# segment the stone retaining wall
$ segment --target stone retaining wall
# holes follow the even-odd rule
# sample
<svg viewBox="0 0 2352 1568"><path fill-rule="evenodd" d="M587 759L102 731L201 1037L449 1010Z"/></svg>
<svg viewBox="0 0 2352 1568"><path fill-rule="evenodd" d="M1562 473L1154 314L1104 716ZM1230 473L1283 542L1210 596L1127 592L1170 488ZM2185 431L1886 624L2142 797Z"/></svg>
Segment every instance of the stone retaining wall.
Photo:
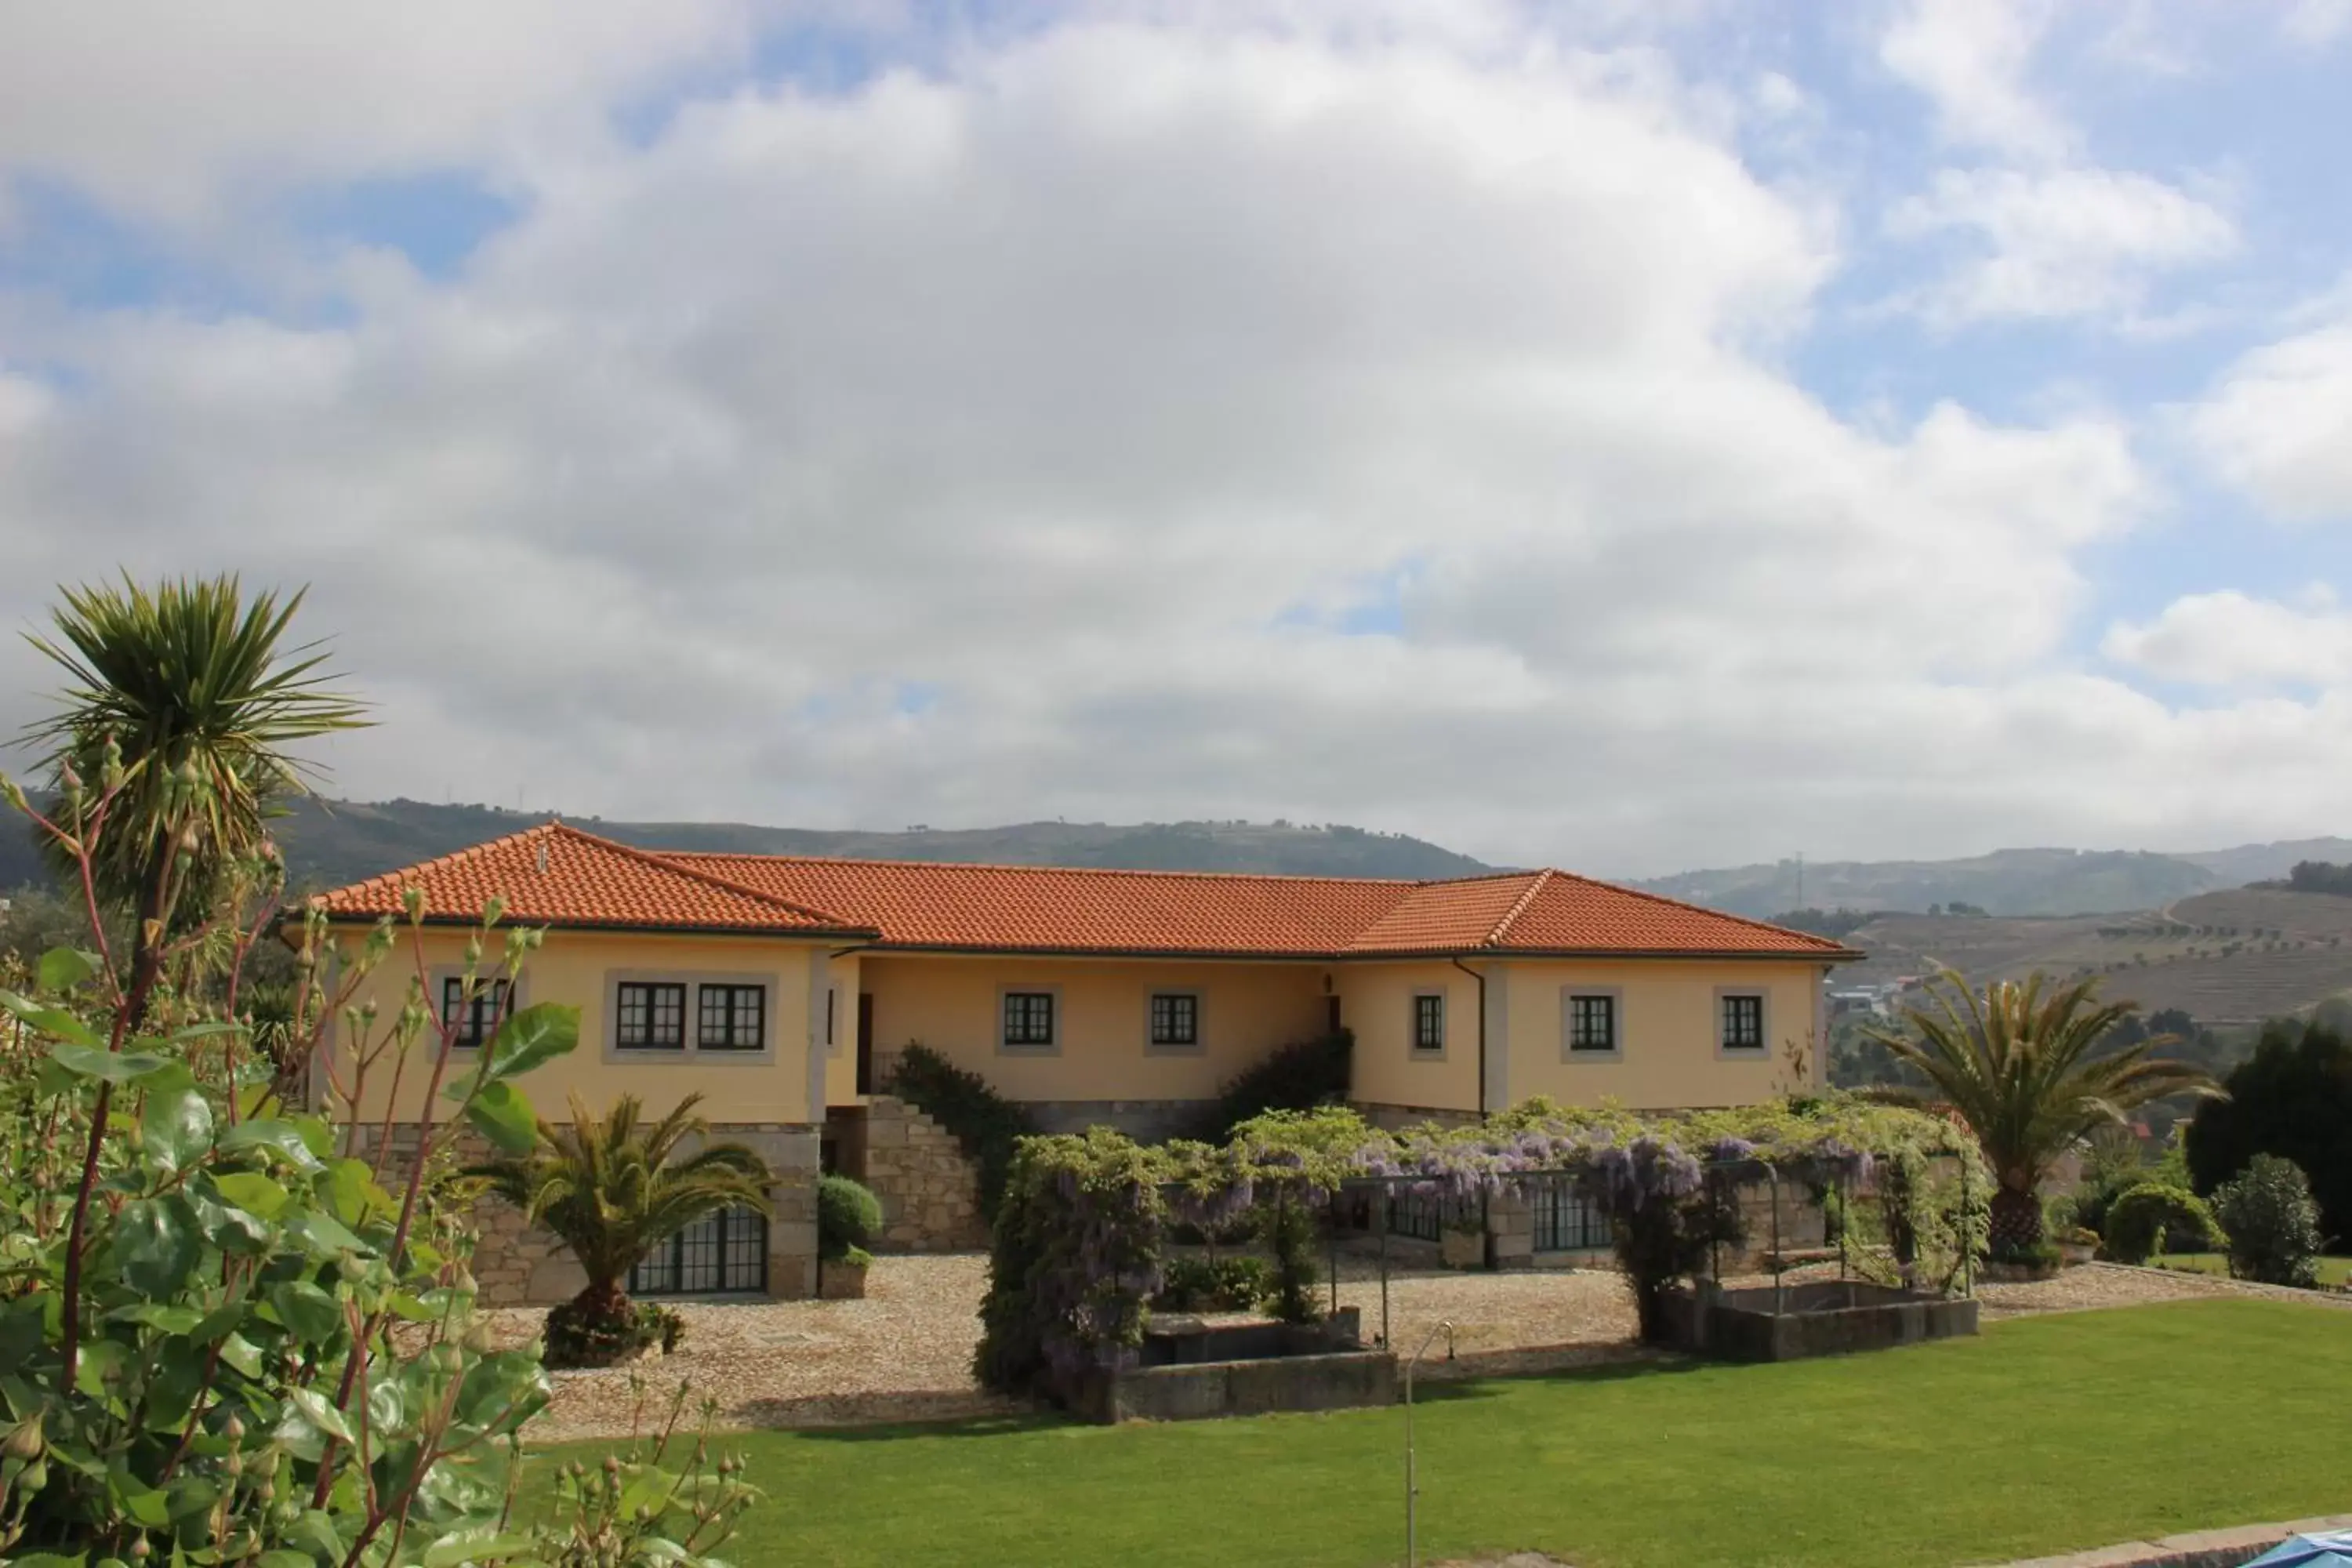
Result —
<svg viewBox="0 0 2352 1568"><path fill-rule="evenodd" d="M717 1123L711 1128L714 1137L747 1144L762 1157L776 1179L768 1191L775 1210L769 1225L768 1295L790 1300L813 1296L817 1289L814 1187L820 1150L817 1129L793 1125ZM553 1306L578 1293L586 1280L568 1249L550 1233L527 1223L522 1213L496 1196L484 1196L472 1212L478 1237L471 1267L485 1307ZM490 1145L469 1128L444 1129L436 1138L460 1166L491 1157ZM403 1181L419 1136L416 1125L403 1123L392 1127L389 1182ZM380 1127L361 1128L355 1149L364 1158L381 1135Z"/></svg>
<svg viewBox="0 0 2352 1568"><path fill-rule="evenodd" d="M845 1171L863 1181L880 1198L886 1220L874 1251L912 1253L978 1250L989 1246L988 1228L980 1213L976 1169L954 1136L914 1106L891 1096L871 1096L854 1131L845 1128L840 1145Z"/></svg>

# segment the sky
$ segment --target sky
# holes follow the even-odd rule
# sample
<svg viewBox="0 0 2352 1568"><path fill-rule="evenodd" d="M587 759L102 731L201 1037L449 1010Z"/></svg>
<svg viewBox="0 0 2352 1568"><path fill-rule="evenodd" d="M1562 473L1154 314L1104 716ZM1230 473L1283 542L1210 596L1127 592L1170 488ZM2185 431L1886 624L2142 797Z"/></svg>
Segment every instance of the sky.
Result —
<svg viewBox="0 0 2352 1568"><path fill-rule="evenodd" d="M0 626L38 629L63 583L225 572L310 594L299 618L380 722L319 749L332 794L818 827L1281 817L1412 833L1489 859L1630 876L1760 859L1958 856L2021 844L2186 849L2352 829L2352 0L1864 0L991 5L666 0L430 0L369 7L294 0L0 6ZM0 732L42 714L55 674L16 637L0 646Z"/></svg>

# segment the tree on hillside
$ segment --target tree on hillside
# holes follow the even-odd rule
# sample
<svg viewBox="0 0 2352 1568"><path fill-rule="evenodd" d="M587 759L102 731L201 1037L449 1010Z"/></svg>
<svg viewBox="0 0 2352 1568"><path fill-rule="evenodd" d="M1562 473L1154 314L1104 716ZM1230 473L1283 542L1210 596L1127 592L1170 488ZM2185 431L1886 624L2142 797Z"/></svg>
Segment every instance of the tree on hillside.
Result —
<svg viewBox="0 0 2352 1568"><path fill-rule="evenodd" d="M27 729L26 739L47 745L50 783L62 797L115 788L91 873L103 903L132 914L131 989L142 997L151 992L175 906L205 907L236 864L257 856L266 843L264 823L273 799L302 789L305 769L286 749L302 740L366 723L362 704L330 689L318 644L279 647L304 595L258 594L247 601L236 576L165 582L151 591L126 577L121 584L67 588L54 615L54 637L27 634L27 641L66 673L55 712Z"/></svg>
<svg viewBox="0 0 2352 1568"><path fill-rule="evenodd" d="M2229 1098L2202 1105L2187 1131L2186 1149L2191 1178L2200 1193L2210 1192L2247 1167L2258 1152L2291 1160L2307 1174L2321 1212L2322 1229L2338 1244L2352 1239L2352 1041L2327 1023L2276 1020L2265 1026L2252 1056L2230 1073L2224 1084Z"/></svg>
<svg viewBox="0 0 2352 1568"><path fill-rule="evenodd" d="M2056 988L2038 971L2023 982L1995 982L1979 994L1958 972L1943 967L1928 986L1928 1005L1906 1009L1901 1030L1870 1029L1869 1036L1929 1081L1927 1090L1881 1089L1884 1097L1950 1110L1974 1131L1998 1184L1991 1209L1992 1244L1997 1257L2029 1252L2042 1243L2041 1183L2058 1156L2097 1128L2123 1121L2134 1109L2172 1094L2210 1091L2210 1079L2192 1066L2154 1055L2172 1041L2160 1035L2119 1047L2106 1044L2118 1025L2136 1012L2135 1004L2098 1002L2095 977Z"/></svg>

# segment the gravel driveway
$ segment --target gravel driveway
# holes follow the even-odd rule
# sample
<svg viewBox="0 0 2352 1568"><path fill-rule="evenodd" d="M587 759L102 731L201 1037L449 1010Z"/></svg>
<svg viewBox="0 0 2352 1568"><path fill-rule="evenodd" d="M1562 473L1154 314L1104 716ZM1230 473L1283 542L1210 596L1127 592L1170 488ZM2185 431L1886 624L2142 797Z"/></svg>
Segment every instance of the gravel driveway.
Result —
<svg viewBox="0 0 2352 1568"><path fill-rule="evenodd" d="M972 1255L877 1258L863 1301L683 1301L688 1336L678 1352L624 1368L556 1373L556 1400L531 1429L541 1441L626 1434L639 1394L630 1387L634 1370L659 1403L682 1377L719 1402L720 1424L745 1428L945 1419L1018 1412L1025 1406L981 1392L970 1375L986 1258ZM1440 1322L1453 1322L1452 1356L1443 1335L1433 1343L1422 1376L1443 1378L1543 1370L1647 1353L1633 1344L1634 1317L1623 1283L1612 1271L1538 1271L1490 1274L1429 1270L1391 1273L1388 1313L1393 1343L1409 1355ZM2252 1294L2346 1307L2352 1298L2245 1285L2214 1277L2091 1264L2045 1282L1979 1287L1987 1319L2185 1299ZM1341 1256L1339 1300L1360 1308L1367 1334L1378 1333L1381 1319L1377 1271L1370 1259ZM538 1333L542 1313L513 1308L490 1313L494 1337L513 1343Z"/></svg>

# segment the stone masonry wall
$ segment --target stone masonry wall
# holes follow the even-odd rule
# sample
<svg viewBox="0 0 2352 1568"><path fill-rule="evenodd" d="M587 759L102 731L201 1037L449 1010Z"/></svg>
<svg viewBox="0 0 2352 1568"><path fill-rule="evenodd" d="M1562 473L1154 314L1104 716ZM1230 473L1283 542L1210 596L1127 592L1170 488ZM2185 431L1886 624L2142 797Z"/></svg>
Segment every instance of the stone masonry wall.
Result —
<svg viewBox="0 0 2352 1568"><path fill-rule="evenodd" d="M747 1144L762 1157L776 1179L768 1191L775 1209L769 1226L768 1292L772 1298L809 1298L816 1292L816 1231L814 1190L819 1153L816 1129L793 1126L714 1123L713 1136ZM545 1230L527 1223L522 1213L496 1196L485 1196L472 1210L478 1238L471 1266L485 1307L553 1306L575 1295L585 1284L584 1275L563 1244ZM456 1165L488 1159L491 1147L469 1128L444 1129L436 1141L453 1151ZM418 1129L412 1123L392 1128L389 1181L404 1180L408 1155L416 1147ZM381 1129L362 1128L355 1150L364 1158L375 1144Z"/></svg>
<svg viewBox="0 0 2352 1568"><path fill-rule="evenodd" d="M863 1181L882 1201L885 1228L874 1249L896 1254L985 1249L990 1233L980 1211L976 1169L954 1136L914 1106L887 1095L870 1097L863 1121Z"/></svg>

